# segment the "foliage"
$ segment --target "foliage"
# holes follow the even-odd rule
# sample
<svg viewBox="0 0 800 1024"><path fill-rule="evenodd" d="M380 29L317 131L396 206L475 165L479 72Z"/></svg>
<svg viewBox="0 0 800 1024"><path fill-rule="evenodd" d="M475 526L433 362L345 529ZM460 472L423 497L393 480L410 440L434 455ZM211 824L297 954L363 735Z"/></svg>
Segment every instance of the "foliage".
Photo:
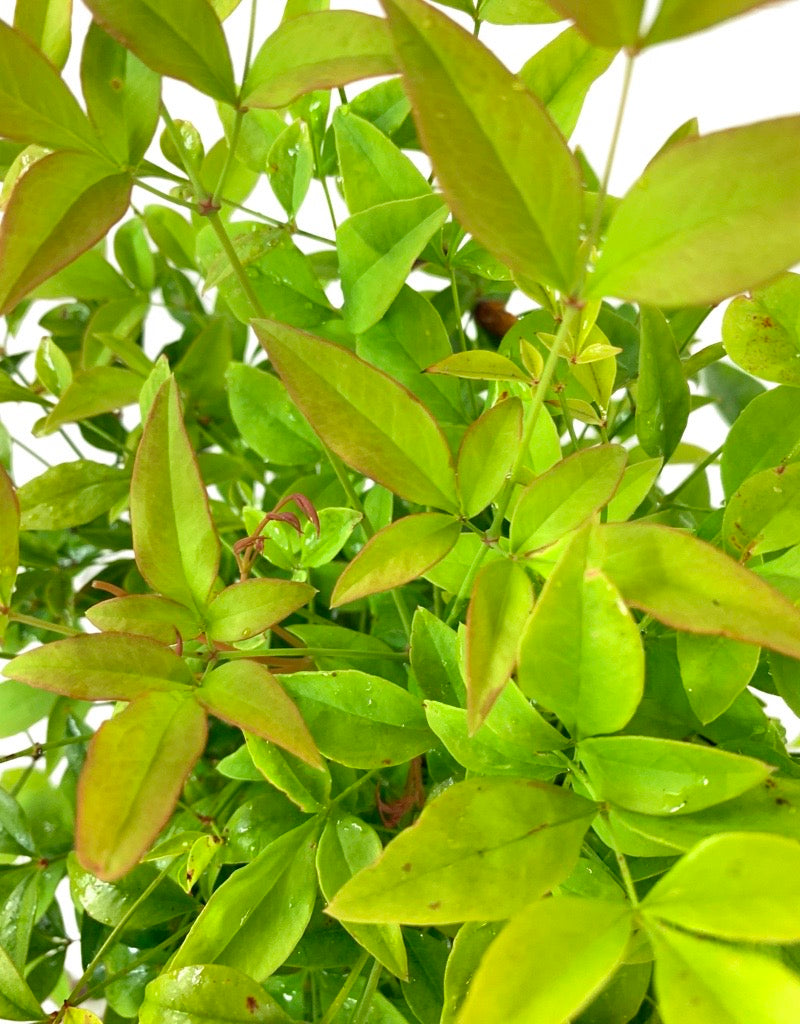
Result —
<svg viewBox="0 0 800 1024"><path fill-rule="evenodd" d="M8 738L47 719L46 740L7 756L0 801L0 1015L9 1020L97 1024L85 1000L104 997L106 1023L425 1024L775 1024L794 1020L800 992L800 764L757 692L776 694L800 713L800 317L800 117L702 135L691 122L668 140L624 198L606 194L611 162L600 177L567 142L589 88L622 50L628 74L638 51L758 7L756 0L665 0L642 36L642 0L488 0L453 17L421 0L383 0L384 18L291 0L277 32L249 43L241 79L222 24L237 0L85 0L95 19L81 51L82 103L59 76L70 48L70 0L19 0L13 26L0 23L1 307L11 337L38 316L41 345L0 359L0 401L40 407L34 437L61 433L78 456L15 488L10 434L0 431L0 623L6 679L0 686L0 734ZM476 37L482 21L509 26L572 20L514 76ZM206 152L197 128L160 103L161 75L180 79L218 103L220 139ZM712 453L684 440L692 412L710 404L731 425L723 446ZM338 188L348 213L332 230L306 223L307 195ZM738 294L725 310L722 344L700 345L695 334L715 304ZM80 935L69 936L54 893L68 877ZM64 948L78 938L84 975L66 980ZM287 219L270 217L270 186ZM720 464L722 501L710 485Z"/></svg>

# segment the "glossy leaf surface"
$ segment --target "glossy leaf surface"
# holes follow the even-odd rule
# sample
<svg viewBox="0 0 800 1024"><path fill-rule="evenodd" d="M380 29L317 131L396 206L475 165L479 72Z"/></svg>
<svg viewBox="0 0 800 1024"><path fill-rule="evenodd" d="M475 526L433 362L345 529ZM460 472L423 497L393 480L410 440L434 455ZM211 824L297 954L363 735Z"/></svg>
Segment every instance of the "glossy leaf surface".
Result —
<svg viewBox="0 0 800 1024"><path fill-rule="evenodd" d="M187 1020L202 1024L221 1022L228 1024L288 1024L289 1019L270 995L250 978L236 969L215 964L206 964L165 972L149 984L139 1014L140 1024L179 1024Z"/></svg>
<svg viewBox="0 0 800 1024"><path fill-rule="evenodd" d="M25 484L18 491L21 519L20 524L22 530L58 530L89 522L108 510L128 493L129 477L125 471L86 460L79 460L52 467L39 476Z"/></svg>
<svg viewBox="0 0 800 1024"><path fill-rule="evenodd" d="M327 912L348 921L432 924L468 920L496 920L506 918L565 878L575 862L584 834L594 814L594 805L560 788L535 782L510 779L476 779L452 785L426 807L416 823L391 842L377 863L355 876L337 895Z"/></svg>
<svg viewBox="0 0 800 1024"><path fill-rule="evenodd" d="M94 604L86 613L90 622L102 631L129 633L159 641L164 644L173 644L179 634L184 640L196 638L202 630L202 625L198 616L186 607L168 599L153 595L130 594Z"/></svg>
<svg viewBox="0 0 800 1024"><path fill-rule="evenodd" d="M38 1001L11 958L4 948L0 947L0 1011L11 1021L27 1021L40 1018L42 1011Z"/></svg>
<svg viewBox="0 0 800 1024"><path fill-rule="evenodd" d="M315 591L307 584L288 580L270 579L251 579L232 585L219 592L208 605L206 616L207 632L211 639L228 643L233 643L258 635L308 603Z"/></svg>
<svg viewBox="0 0 800 1024"><path fill-rule="evenodd" d="M665 318L659 310L644 306L640 313L639 377L636 394L636 432L643 449L649 456L669 459L680 441L687 424L690 410L690 393L673 335Z"/></svg>

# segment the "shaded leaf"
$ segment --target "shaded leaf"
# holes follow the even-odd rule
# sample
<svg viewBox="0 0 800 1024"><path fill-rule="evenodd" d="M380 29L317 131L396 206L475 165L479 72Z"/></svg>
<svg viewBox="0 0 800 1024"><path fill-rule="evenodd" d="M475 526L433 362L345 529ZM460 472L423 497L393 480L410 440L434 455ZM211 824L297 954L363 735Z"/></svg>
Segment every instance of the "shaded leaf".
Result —
<svg viewBox="0 0 800 1024"><path fill-rule="evenodd" d="M725 441L720 462L721 478L726 497L736 491L746 479L761 471L790 462L800 457L800 405L797 401L797 392L791 387L781 386L758 395L750 401L732 425Z"/></svg>
<svg viewBox="0 0 800 1024"><path fill-rule="evenodd" d="M444 1005L440 1024L455 1024L461 1006L483 957L489 945L505 926L499 922L467 922L458 931L453 942L452 949L446 966L444 982Z"/></svg>
<svg viewBox="0 0 800 1024"><path fill-rule="evenodd" d="M651 307L642 307L640 314L639 376L636 393L636 432L642 447L648 455L668 460L680 442L687 424L690 410L690 393L673 335L666 319L660 311Z"/></svg>
<svg viewBox="0 0 800 1024"><path fill-rule="evenodd" d="M245 733L246 748L258 773L284 794L305 813L313 813L322 809L329 799L332 781L327 765L321 770L311 767L300 759L269 742Z"/></svg>
<svg viewBox="0 0 800 1024"><path fill-rule="evenodd" d="M84 460L54 466L21 487L18 492L21 513L20 528L24 530L58 530L87 523L108 510L128 493L129 476L124 470Z"/></svg>
<svg viewBox="0 0 800 1024"><path fill-rule="evenodd" d="M171 814L188 775L204 748L206 739L206 715L190 695L151 692L139 697L120 714L102 725L91 742L79 786L76 832L76 851L80 864L104 880L113 880L122 876L134 866L159 833Z"/></svg>
<svg viewBox="0 0 800 1024"><path fill-rule="evenodd" d="M679 632L677 638L677 650L683 684L692 709L702 723L708 723L726 711L751 680L759 661L760 648L754 645L740 643L723 636L710 636Z"/></svg>
<svg viewBox="0 0 800 1024"><path fill-rule="evenodd" d="M114 411L137 402L144 382L141 376L128 370L114 366L95 366L78 372L38 429L39 434L50 434L67 423L78 421L108 412Z"/></svg>
<svg viewBox="0 0 800 1024"><path fill-rule="evenodd" d="M7 607L10 603L19 564L19 534L20 508L13 484L4 467L0 463L0 606ZM0 639L2 639L8 620L6 611L0 611Z"/></svg>
<svg viewBox="0 0 800 1024"><path fill-rule="evenodd" d="M630 518L649 493L662 468L663 460L659 458L629 464L626 468L617 489L607 506L607 522L624 521Z"/></svg>

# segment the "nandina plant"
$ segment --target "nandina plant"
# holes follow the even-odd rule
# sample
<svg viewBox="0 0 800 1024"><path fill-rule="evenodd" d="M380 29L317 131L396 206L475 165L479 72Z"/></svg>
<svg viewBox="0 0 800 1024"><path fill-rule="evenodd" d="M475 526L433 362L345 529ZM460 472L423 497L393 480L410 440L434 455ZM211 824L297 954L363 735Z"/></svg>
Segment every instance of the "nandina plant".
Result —
<svg viewBox="0 0 800 1024"><path fill-rule="evenodd" d="M84 0L94 19L80 54L82 98L59 76L70 47L70 0L18 0L13 26L0 22L0 157L5 168L0 233L0 305L10 337L44 336L34 353L9 340L0 378L6 425L19 402L41 409L27 451L44 461L37 438L60 432L76 456L14 487L17 440L0 433L0 627L7 680L0 685L0 734L11 737L47 719L46 735L5 755L0 798L0 1016L7 1020L121 1024L367 1024L791 1024L800 1001L800 764L759 694L775 694L800 714L800 278L788 271L800 258L800 117L702 135L691 121L642 161L643 174L623 198L607 193L611 164L636 54L760 5L754 0L665 0L643 28L643 0L452 0L472 32L424 0L383 0L384 18L292 0L275 34L257 39L254 0L242 78L235 77L223 22L238 0ZM619 54L627 70L619 111L608 111L610 161L598 173L568 143L588 89ZM482 24L564 22L558 35L514 75L476 38ZM161 102L161 76L180 79L217 102L219 140L206 152L196 127ZM722 447L707 452L691 431L691 412L711 404L730 427ZM721 342L703 344L695 335L713 307L727 299ZM329 198L324 222L307 220L311 185ZM64 972L65 949L79 942L81 974ZM61 909L71 898L79 931L66 927Z"/></svg>

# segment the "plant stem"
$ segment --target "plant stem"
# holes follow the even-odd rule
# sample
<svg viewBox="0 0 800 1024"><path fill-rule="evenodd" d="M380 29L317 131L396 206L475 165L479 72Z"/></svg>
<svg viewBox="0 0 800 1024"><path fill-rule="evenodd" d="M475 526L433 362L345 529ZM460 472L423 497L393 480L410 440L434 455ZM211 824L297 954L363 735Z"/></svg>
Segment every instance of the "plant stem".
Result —
<svg viewBox="0 0 800 1024"><path fill-rule="evenodd" d="M355 1011L351 1020L351 1024L366 1024L367 1019L382 971L382 965L376 960L374 960L371 970Z"/></svg>
<svg viewBox="0 0 800 1024"><path fill-rule="evenodd" d="M351 969L349 974L336 996L329 1006L327 1011L317 1024L333 1024L340 1011L350 994L370 956L368 952L364 949Z"/></svg>
<svg viewBox="0 0 800 1024"><path fill-rule="evenodd" d="M36 761L45 751L79 743L84 743L89 741L90 737L82 736L76 736L55 741L51 741L32 745L22 750L17 751L13 753L0 756L0 764L25 757L31 757Z"/></svg>
<svg viewBox="0 0 800 1024"><path fill-rule="evenodd" d="M299 648L282 648L251 651L217 651L217 658L231 660L252 658L275 657L300 658L305 657L314 658L318 657L363 658L402 660L407 660L407 656L404 652L394 651L379 652L328 648Z"/></svg>
<svg viewBox="0 0 800 1024"><path fill-rule="evenodd" d="M669 493L662 498L659 504L662 506L673 501L678 494L691 483L711 465L716 461L724 449L724 445L721 445L698 464L680 484Z"/></svg>
<svg viewBox="0 0 800 1024"><path fill-rule="evenodd" d="M366 773L335 797L328 805L328 811L342 802L353 792L360 788L366 782L379 773L380 769L372 769Z"/></svg>
<svg viewBox="0 0 800 1024"><path fill-rule="evenodd" d="M562 415L565 421L571 440L574 452L579 451L579 444L572 419L563 390L559 390L558 393L559 402L561 407Z"/></svg>
<svg viewBox="0 0 800 1024"><path fill-rule="evenodd" d="M0 614L4 614L8 616L9 621L16 622L67 636L81 635L82 630L57 623L52 623L35 617L12 611L8 608L0 607Z"/></svg>
<svg viewBox="0 0 800 1024"><path fill-rule="evenodd" d="M265 312L255 292L226 229L217 211L212 211L207 214L207 218L218 238L231 264L232 269L244 292L256 316L265 317Z"/></svg>

